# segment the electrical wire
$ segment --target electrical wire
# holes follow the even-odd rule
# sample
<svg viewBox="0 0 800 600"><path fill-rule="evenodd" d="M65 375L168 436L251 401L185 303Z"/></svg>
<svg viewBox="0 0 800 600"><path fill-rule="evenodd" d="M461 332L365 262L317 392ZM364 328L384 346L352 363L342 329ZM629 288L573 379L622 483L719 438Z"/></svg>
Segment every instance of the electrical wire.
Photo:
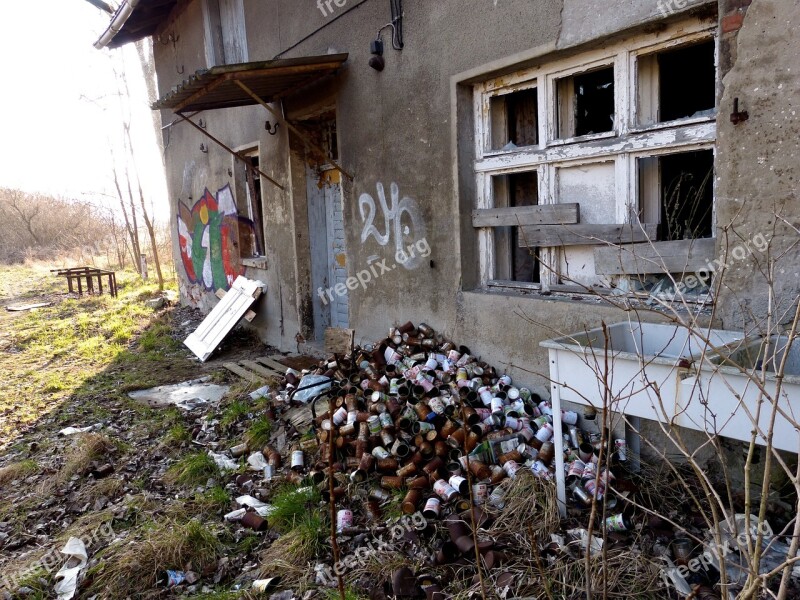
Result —
<svg viewBox="0 0 800 600"><path fill-rule="evenodd" d="M361 2L348 8L334 17L318 28L302 38L298 41L274 56L273 59L277 59L288 52L292 50L315 35L347 14L367 3L370 0L363 0Z"/></svg>
<svg viewBox="0 0 800 600"><path fill-rule="evenodd" d="M402 50L404 45L403 38L403 15L402 0L390 0L392 21L391 21L393 32L392 45L395 50Z"/></svg>

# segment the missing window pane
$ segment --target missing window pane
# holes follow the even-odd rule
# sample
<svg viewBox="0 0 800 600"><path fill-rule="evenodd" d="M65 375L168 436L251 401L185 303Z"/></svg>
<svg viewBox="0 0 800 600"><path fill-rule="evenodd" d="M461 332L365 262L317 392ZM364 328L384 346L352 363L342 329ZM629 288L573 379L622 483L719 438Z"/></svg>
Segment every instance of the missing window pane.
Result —
<svg viewBox="0 0 800 600"><path fill-rule="evenodd" d="M699 43L668 50L638 58L638 111L640 124L646 125L686 118L713 115L715 106L715 91L716 73L713 39Z"/></svg>
<svg viewBox="0 0 800 600"><path fill-rule="evenodd" d="M498 227L494 229L495 241L496 273L497 279L509 281L532 283L540 283L539 249L519 248L519 227ZM538 172L532 171L493 177L494 204L496 208L509 207L521 207L538 205Z"/></svg>
<svg viewBox="0 0 800 600"><path fill-rule="evenodd" d="M613 131L614 123L614 70L612 66L557 80L558 109L558 136L562 139L586 135Z"/></svg>
<svg viewBox="0 0 800 600"><path fill-rule="evenodd" d="M713 237L713 150L705 150L638 159L640 215L644 223L659 223L659 241L668 241Z"/></svg>
<svg viewBox="0 0 800 600"><path fill-rule="evenodd" d="M512 149L516 147L538 145L538 95L536 87L498 96L493 96L490 101L491 135L491 149Z"/></svg>

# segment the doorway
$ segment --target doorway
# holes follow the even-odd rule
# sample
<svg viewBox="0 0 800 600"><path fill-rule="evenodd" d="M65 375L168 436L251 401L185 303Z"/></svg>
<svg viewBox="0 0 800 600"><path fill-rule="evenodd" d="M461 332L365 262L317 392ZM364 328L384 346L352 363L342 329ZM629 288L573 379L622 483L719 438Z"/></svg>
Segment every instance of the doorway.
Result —
<svg viewBox="0 0 800 600"><path fill-rule="evenodd" d="M307 124L306 130L315 132L327 153L327 157L310 157L306 162L306 173L311 269L311 293L313 305L314 333L316 341L323 341L326 328L349 328L349 301L346 283L348 277L345 242L345 230L341 173L326 162L338 158L335 124L334 118Z"/></svg>

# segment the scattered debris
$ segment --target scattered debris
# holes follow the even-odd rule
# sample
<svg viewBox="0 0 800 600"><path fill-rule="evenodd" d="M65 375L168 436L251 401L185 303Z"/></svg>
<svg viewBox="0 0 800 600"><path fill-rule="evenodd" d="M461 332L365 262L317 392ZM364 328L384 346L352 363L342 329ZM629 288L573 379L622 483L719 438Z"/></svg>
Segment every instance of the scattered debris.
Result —
<svg viewBox="0 0 800 600"><path fill-rule="evenodd" d="M12 312L22 312L34 310L40 308L52 306L53 302L39 302L41 303L36 303L24 305L11 305L6 307L6 310Z"/></svg>
<svg viewBox="0 0 800 600"><path fill-rule="evenodd" d="M78 584L78 579L81 572L86 566L88 561L88 556L84 542L78 538L72 537L68 541L61 552L69 557L67 561L61 568L56 575L56 581L55 590L59 600L70 600L75 594Z"/></svg>

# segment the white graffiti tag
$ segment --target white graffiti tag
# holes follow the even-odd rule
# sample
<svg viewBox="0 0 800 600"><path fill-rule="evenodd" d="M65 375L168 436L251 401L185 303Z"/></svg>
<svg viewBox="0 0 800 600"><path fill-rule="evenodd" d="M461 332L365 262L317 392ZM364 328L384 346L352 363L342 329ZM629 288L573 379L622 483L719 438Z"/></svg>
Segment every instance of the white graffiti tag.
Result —
<svg viewBox="0 0 800 600"><path fill-rule="evenodd" d="M408 245L426 237L426 227L415 200L409 197L400 198L399 187L394 181L390 186L391 206L387 205L386 195L382 183L377 183L377 195L383 213L384 227L384 233L380 232L374 224L377 211L375 201L372 196L366 193L361 194L359 201L359 208L364 227L361 236L362 245L371 235L382 246L387 246L393 237L396 252L403 251ZM410 270L418 268L424 257L417 255L402 263L403 267Z"/></svg>

